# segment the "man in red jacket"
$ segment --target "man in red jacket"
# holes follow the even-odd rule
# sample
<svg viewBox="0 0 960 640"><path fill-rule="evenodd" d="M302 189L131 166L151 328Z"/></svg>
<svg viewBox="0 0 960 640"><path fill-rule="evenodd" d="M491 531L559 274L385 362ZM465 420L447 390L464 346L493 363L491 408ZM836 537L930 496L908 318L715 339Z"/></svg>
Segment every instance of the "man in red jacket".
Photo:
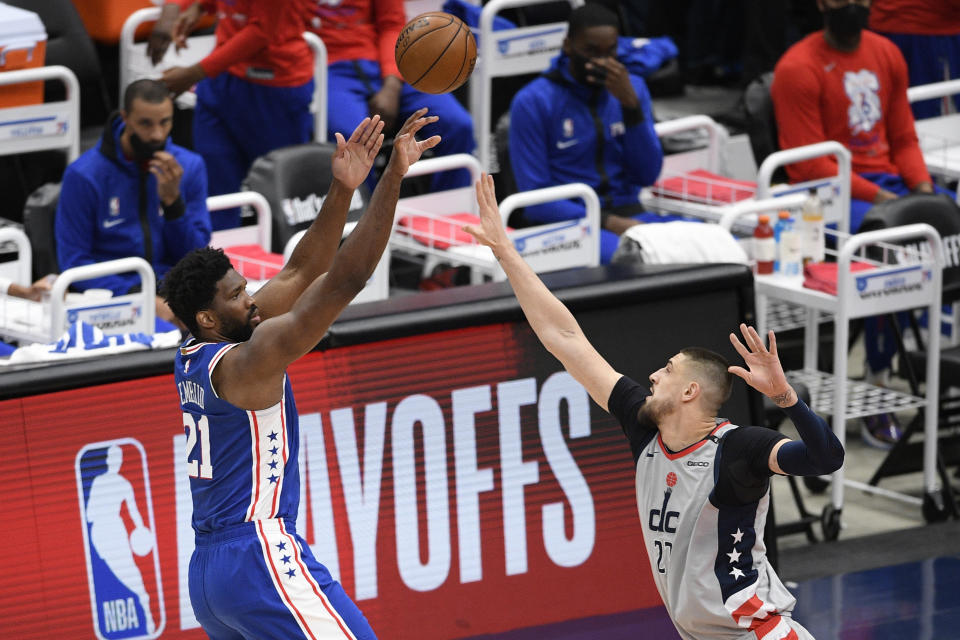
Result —
<svg viewBox="0 0 960 640"><path fill-rule="evenodd" d="M913 192L948 192L933 185L919 146L907 97L908 75L903 56L894 44L881 36L865 30L870 10L870 0L817 0L824 17L825 29L809 35L788 50L775 67L772 95L781 148L785 149L830 140L840 141L852 154L850 231L858 229L866 213L873 205ZM865 326L865 344L869 377L875 381L884 381L896 348L889 324L872 319ZM837 168L835 159L825 157L794 164L786 168L791 181L797 182L835 175ZM873 421L863 435L869 443L888 448L900 436L893 419Z"/></svg>
<svg viewBox="0 0 960 640"><path fill-rule="evenodd" d="M305 0L168 0L150 38L148 52L155 64L162 58L172 40L179 49L186 45L186 38L203 12L217 14L216 45L212 53L195 65L166 69L162 78L172 92L178 94L197 84L197 102L193 125L194 148L204 159L208 170L210 195L237 192L254 159L276 148L310 141L314 122L309 110L313 92L313 56L302 35L305 28ZM214 231L239 225L239 209L233 209L212 215ZM349 127L336 131L352 131L358 120Z"/></svg>
<svg viewBox="0 0 960 640"><path fill-rule="evenodd" d="M427 107L430 113L440 116L439 122L426 126L424 136L441 135L441 143L434 149L437 155L473 152L475 145L471 115L451 94L432 95L420 92L404 82L396 65L394 52L397 37L406 22L403 0L310 0L310 5L307 28L319 35L327 48L329 65L328 86L328 128L331 136L334 131L351 131L365 117L378 113L385 123L385 132L390 132L396 123L402 122L418 108ZM439 174L432 184L435 191L470 185L469 173L463 170Z"/></svg>

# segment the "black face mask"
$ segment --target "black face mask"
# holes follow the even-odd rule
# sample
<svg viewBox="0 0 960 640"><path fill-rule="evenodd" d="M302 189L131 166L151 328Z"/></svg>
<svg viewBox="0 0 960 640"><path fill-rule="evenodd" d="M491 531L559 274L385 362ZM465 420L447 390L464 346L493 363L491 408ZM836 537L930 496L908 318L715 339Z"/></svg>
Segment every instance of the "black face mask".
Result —
<svg viewBox="0 0 960 640"><path fill-rule="evenodd" d="M150 142L142 140L136 133L131 131L130 137L130 141L133 152L134 158L137 162L146 162L152 159L156 152L164 150L166 141L158 142Z"/></svg>
<svg viewBox="0 0 960 640"><path fill-rule="evenodd" d="M571 72L574 78L580 83L592 86L602 86L605 84L606 72L605 68L594 65L592 69L587 70L586 65L591 59L581 55L574 51L569 54L571 62ZM588 74L593 77L593 82L587 79Z"/></svg>
<svg viewBox="0 0 960 640"><path fill-rule="evenodd" d="M858 4L849 4L842 7L828 9L824 14L824 22L826 27L833 35L842 40L850 40L858 38L861 32L867 25L869 13L869 8Z"/></svg>

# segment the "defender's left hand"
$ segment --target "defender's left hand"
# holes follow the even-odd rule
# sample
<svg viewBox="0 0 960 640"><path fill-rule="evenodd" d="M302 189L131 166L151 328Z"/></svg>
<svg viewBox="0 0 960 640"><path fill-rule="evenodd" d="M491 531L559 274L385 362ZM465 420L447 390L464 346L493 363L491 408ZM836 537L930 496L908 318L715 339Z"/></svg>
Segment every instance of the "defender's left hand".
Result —
<svg viewBox="0 0 960 640"><path fill-rule="evenodd" d="M741 324L740 329L747 346L740 342L734 333L730 333L730 341L746 363L747 369L737 366L730 366L727 371L741 378L749 385L769 397L781 408L791 406L797 402L797 395L786 379L778 356L774 331L767 332L770 345L769 351L764 345L755 328Z"/></svg>
<svg viewBox="0 0 960 640"><path fill-rule="evenodd" d="M615 58L611 57L595 58L586 64L586 70L589 76L590 70L599 67L604 69L606 73L604 85L607 89L625 108L634 109L639 107L639 100L635 90L630 80L630 75L626 67Z"/></svg>
<svg viewBox="0 0 960 640"><path fill-rule="evenodd" d="M376 115L372 118L365 118L356 128L347 141L340 132L335 133L337 148L332 161L332 172L334 177L350 189L355 189L365 180L383 143L384 137L382 133L384 122Z"/></svg>

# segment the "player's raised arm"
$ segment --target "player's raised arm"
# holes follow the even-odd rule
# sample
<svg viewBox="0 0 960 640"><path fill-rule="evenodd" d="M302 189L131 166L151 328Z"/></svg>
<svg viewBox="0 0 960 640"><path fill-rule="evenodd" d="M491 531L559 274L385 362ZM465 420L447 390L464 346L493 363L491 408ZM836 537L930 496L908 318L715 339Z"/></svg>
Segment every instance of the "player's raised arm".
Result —
<svg viewBox="0 0 960 640"><path fill-rule="evenodd" d="M333 179L320 211L301 239L289 260L280 272L258 291L255 298L262 320L286 313L311 282L330 269L342 236L343 229L355 189L365 180L383 141L383 123L377 115L363 119L346 141L340 133L336 133L337 148L331 163Z"/></svg>
<svg viewBox="0 0 960 640"><path fill-rule="evenodd" d="M438 135L419 142L415 138L417 131L438 119L434 116L426 117L426 109L420 109L408 119L396 137L390 160L372 196L370 206L338 252L329 271L311 283L293 305L290 311L259 324L249 339L227 353L214 372L214 384L223 398L238 406L245 407L255 389L264 387L277 392L285 369L288 365L314 348L343 309L362 290L378 263L391 233L401 182L411 164L417 161L425 150L434 147L440 140Z"/></svg>
<svg viewBox="0 0 960 640"><path fill-rule="evenodd" d="M730 333L730 341L744 360L746 367L734 366L729 367L729 372L743 379L748 384L768 397L779 407L785 411L797 429L802 441L796 441L785 438L776 444L770 452L768 464L771 471L781 474L798 475L825 475L837 470L843 464L844 454L843 446L822 417L814 413L798 396L787 380L779 360L774 332L768 334L769 350L764 345L755 328L741 324L740 328L746 347L734 334Z"/></svg>
<svg viewBox="0 0 960 640"><path fill-rule="evenodd" d="M493 177L483 173L476 186L481 220L480 226L468 225L463 228L481 243L490 247L505 272L528 321L545 348L560 361L569 373L584 386L597 404L605 410L612 390L621 376L603 359L586 338L572 314L549 290L519 254L506 234L495 197Z"/></svg>

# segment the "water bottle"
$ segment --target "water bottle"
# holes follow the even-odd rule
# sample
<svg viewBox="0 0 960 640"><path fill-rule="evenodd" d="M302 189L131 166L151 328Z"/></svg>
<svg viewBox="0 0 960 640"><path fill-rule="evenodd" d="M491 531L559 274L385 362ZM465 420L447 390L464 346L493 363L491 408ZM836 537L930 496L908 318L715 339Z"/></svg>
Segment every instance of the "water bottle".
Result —
<svg viewBox="0 0 960 640"><path fill-rule="evenodd" d="M756 271L757 275L768 275L773 273L774 269L774 261L776 257L776 247L773 230L769 223L769 216L765 214L757 216L759 223L755 228L753 233L754 249L754 255L756 262Z"/></svg>
<svg viewBox="0 0 960 640"><path fill-rule="evenodd" d="M779 267L779 273L784 276L799 276L802 271L802 255L801 236L788 212L781 210L774 235L778 235L777 246L777 263Z"/></svg>
<svg viewBox="0 0 960 640"><path fill-rule="evenodd" d="M825 258L825 244L823 208L822 203L815 190L811 189L809 195L802 208L802 261L804 266L811 262L823 262Z"/></svg>

